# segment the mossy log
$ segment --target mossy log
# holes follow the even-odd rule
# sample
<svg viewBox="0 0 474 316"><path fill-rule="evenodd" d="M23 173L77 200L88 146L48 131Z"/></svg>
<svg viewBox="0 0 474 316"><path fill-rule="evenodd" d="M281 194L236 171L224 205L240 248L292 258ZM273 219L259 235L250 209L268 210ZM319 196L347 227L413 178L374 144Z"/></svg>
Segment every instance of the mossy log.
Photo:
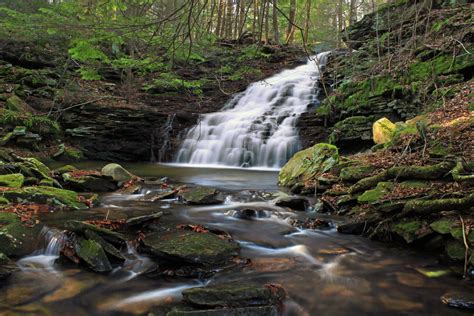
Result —
<svg viewBox="0 0 474 316"><path fill-rule="evenodd" d="M456 164L454 168L452 169L451 173L454 180L458 182L474 182L474 173L466 174L468 170L472 170L473 166L474 168L474 163L472 162L467 163L465 168L464 164L461 160L456 163Z"/></svg>
<svg viewBox="0 0 474 316"><path fill-rule="evenodd" d="M465 210L470 208L474 206L474 193L473 193L463 198L434 199L430 200L414 200L410 201L405 205L402 213L406 214L413 212L417 214L426 215L442 211L457 210Z"/></svg>
<svg viewBox="0 0 474 316"><path fill-rule="evenodd" d="M352 194L368 190L374 187L380 182L384 181L388 178L387 177L385 170L384 172L378 174L370 177L365 178L360 180L352 186L350 188L348 193Z"/></svg>
<svg viewBox="0 0 474 316"><path fill-rule="evenodd" d="M395 178L400 179L411 179L430 180L434 180L442 177L451 171L455 164L455 163L450 161L446 161L438 164L425 166L407 166L393 167L387 170L386 176L389 179Z"/></svg>

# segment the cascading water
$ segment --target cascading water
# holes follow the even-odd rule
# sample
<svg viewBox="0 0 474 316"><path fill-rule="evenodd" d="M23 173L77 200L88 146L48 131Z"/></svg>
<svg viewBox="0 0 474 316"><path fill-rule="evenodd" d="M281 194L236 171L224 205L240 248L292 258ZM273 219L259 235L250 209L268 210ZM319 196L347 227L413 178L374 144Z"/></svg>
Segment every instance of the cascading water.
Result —
<svg viewBox="0 0 474 316"><path fill-rule="evenodd" d="M317 82L320 78L320 69L326 64L328 53L322 53L309 59L307 63L293 69L284 71L267 79L250 85L244 92L237 95L224 107L222 111L203 115L198 124L189 131L178 153L177 163L221 165L241 167L266 167L277 168L282 166L300 147L297 131L295 127L298 117L307 110L309 106L316 103L319 91L317 87Z"/></svg>

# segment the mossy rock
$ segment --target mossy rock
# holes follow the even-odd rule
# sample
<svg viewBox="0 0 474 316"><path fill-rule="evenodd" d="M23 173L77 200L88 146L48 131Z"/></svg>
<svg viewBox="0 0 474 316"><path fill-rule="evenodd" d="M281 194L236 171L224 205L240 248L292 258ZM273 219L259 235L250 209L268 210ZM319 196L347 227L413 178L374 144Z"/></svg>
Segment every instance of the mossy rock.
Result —
<svg viewBox="0 0 474 316"><path fill-rule="evenodd" d="M16 173L17 174L0 175L0 186L14 188L21 188L23 185L25 178L22 174Z"/></svg>
<svg viewBox="0 0 474 316"><path fill-rule="evenodd" d="M353 165L355 166L350 166L346 167L341 170L340 177L342 181L354 182L370 176L375 170L376 169L374 166L368 165Z"/></svg>
<svg viewBox="0 0 474 316"><path fill-rule="evenodd" d="M463 242L456 240L452 240L447 242L445 248L446 254L449 258L453 260L460 261L464 260L465 256L465 247L463 243Z"/></svg>
<svg viewBox="0 0 474 316"><path fill-rule="evenodd" d="M245 283L239 284L231 283L233 284L226 284L204 287L193 288L185 290L182 292L184 302L195 306L219 308L217 307L234 307L257 306L266 306L279 304L286 298L286 291L280 286L265 286Z"/></svg>
<svg viewBox="0 0 474 316"><path fill-rule="evenodd" d="M125 182L131 180L134 176L128 171L120 165L115 163L111 163L103 167L101 171L103 175L111 177L116 181L119 182Z"/></svg>
<svg viewBox="0 0 474 316"><path fill-rule="evenodd" d="M374 143L379 144L385 144L391 141L395 135L395 131L397 126L388 119L384 117L378 120L374 123L372 128L373 138Z"/></svg>
<svg viewBox="0 0 474 316"><path fill-rule="evenodd" d="M191 204L199 205L212 204L217 204L225 202L221 192L214 188L204 187L195 187L191 188L184 189L178 192L178 194L186 203Z"/></svg>
<svg viewBox="0 0 474 316"><path fill-rule="evenodd" d="M86 204L79 201L79 196L76 192L47 186L34 186L32 187L26 187L18 189L5 191L3 194L9 201L20 202L24 202L24 201L37 203L54 205L62 207L67 207L73 209L86 209L88 208Z"/></svg>
<svg viewBox="0 0 474 316"><path fill-rule="evenodd" d="M393 231L404 239L407 243L411 243L416 240L420 239L432 233L431 229L424 224L421 220L417 219L403 219L397 223L392 226Z"/></svg>
<svg viewBox="0 0 474 316"><path fill-rule="evenodd" d="M10 212L4 212L0 210L0 227L13 223L19 223L20 221L19 217L15 214Z"/></svg>
<svg viewBox="0 0 474 316"><path fill-rule="evenodd" d="M228 307L213 309L192 309L188 306L181 306L177 307L174 307L170 312L166 313L166 316L229 316L241 316L246 315L259 316L278 315L279 311L278 306L262 306L240 307ZM147 315L154 316L163 315L163 311L158 309L156 312L153 310Z"/></svg>
<svg viewBox="0 0 474 316"><path fill-rule="evenodd" d="M72 176L68 173L63 173L62 177L64 181L64 186L73 190L81 192L104 192L115 191L118 187L116 183L108 177L104 176L89 175L77 176Z"/></svg>
<svg viewBox="0 0 474 316"><path fill-rule="evenodd" d="M25 102L22 99L15 95L12 96L6 100L6 106L9 110L22 113L31 112L32 108Z"/></svg>
<svg viewBox="0 0 474 316"><path fill-rule="evenodd" d="M63 145L65 144L60 144L59 147L58 151L52 157L56 160L67 162L71 162L80 161L85 159L84 153L79 149L74 147Z"/></svg>
<svg viewBox="0 0 474 316"><path fill-rule="evenodd" d="M79 169L72 165L66 165L64 166L63 166L54 170L53 169L53 173L57 175L61 175L65 173L68 173L73 172L79 170Z"/></svg>
<svg viewBox="0 0 474 316"><path fill-rule="evenodd" d="M78 257L86 263L89 268L96 272L104 273L105 272L109 272L113 269L101 245L97 242L93 240L89 240L81 238L75 243L74 249Z"/></svg>
<svg viewBox="0 0 474 316"><path fill-rule="evenodd" d="M10 203L11 202L7 201L9 200L3 197L0 197L0 205L6 205Z"/></svg>
<svg viewBox="0 0 474 316"><path fill-rule="evenodd" d="M357 199L359 203L374 203L383 200L384 196L386 196L393 189L394 185L392 182L379 182L375 188L371 190L367 190L361 195Z"/></svg>
<svg viewBox="0 0 474 316"><path fill-rule="evenodd" d="M333 145L325 143L320 143L296 153L280 171L278 180L280 185L288 187L291 187L299 183L303 183L313 178L318 174L324 173L329 171L339 162L339 153L337 147Z"/></svg>
<svg viewBox="0 0 474 316"><path fill-rule="evenodd" d="M462 230L462 224L460 220L456 218L442 218L430 224L431 229L436 232L440 234L445 235L450 234L454 238L458 240L463 242L464 238ZM470 245L474 247L474 231L470 231L466 238Z"/></svg>
<svg viewBox="0 0 474 316"><path fill-rule="evenodd" d="M200 233L188 231L176 231L178 232L164 233L159 232L148 234L142 241L144 250L152 255L164 260L174 262L185 264L196 264L213 265L228 262L233 256L238 255L239 245L233 241L224 240L212 233Z"/></svg>
<svg viewBox="0 0 474 316"><path fill-rule="evenodd" d="M103 238L108 241L115 244L125 244L126 240L125 236L122 234L108 229L99 227L91 224L79 221L73 220L68 220L63 223L62 226L65 229L76 233L85 234L86 229L96 233Z"/></svg>
<svg viewBox="0 0 474 316"><path fill-rule="evenodd" d="M18 222L13 222L9 224L0 228L0 252L1 252L10 257L19 257L31 254L36 248L38 241L38 237L42 228L42 225L37 225L33 227L27 227L22 224Z"/></svg>
<svg viewBox="0 0 474 316"><path fill-rule="evenodd" d="M98 234L92 230L86 229L84 232L85 237L90 240L92 240L96 242L101 246L108 256L110 258L114 260L123 261L126 259L118 249L108 242Z"/></svg>

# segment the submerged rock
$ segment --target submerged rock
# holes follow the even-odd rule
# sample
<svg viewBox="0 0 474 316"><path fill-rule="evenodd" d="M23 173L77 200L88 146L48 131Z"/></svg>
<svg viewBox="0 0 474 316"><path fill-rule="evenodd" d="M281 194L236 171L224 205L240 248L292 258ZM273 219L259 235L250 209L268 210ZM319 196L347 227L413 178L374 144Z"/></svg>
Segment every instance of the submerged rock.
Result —
<svg viewBox="0 0 474 316"><path fill-rule="evenodd" d="M441 301L445 304L451 307L473 310L474 310L474 294L471 292L449 292L445 294L441 297Z"/></svg>
<svg viewBox="0 0 474 316"><path fill-rule="evenodd" d="M193 264L214 265L226 262L238 254L239 247L238 244L231 240L225 240L214 234L209 232L201 233L190 231L178 231L169 233L156 232L146 235L142 241L143 249L152 255L167 261L175 262L179 262L187 264Z"/></svg>
<svg viewBox="0 0 474 316"><path fill-rule="evenodd" d="M227 284L205 287L194 288L183 291L183 301L189 304L202 307L211 307L215 308L220 307L238 307L261 306L275 305L281 303L286 296L285 290L279 285L270 284L262 286L250 284Z"/></svg>
<svg viewBox="0 0 474 316"><path fill-rule="evenodd" d="M102 168L101 173L106 176L112 177L115 181L121 182L125 182L131 180L134 176L128 171L120 165L115 163L112 163L107 165Z"/></svg>
<svg viewBox="0 0 474 316"><path fill-rule="evenodd" d="M223 203L224 199L220 191L214 188L204 187L196 187L180 190L178 194L182 197L185 202L189 204L216 204Z"/></svg>

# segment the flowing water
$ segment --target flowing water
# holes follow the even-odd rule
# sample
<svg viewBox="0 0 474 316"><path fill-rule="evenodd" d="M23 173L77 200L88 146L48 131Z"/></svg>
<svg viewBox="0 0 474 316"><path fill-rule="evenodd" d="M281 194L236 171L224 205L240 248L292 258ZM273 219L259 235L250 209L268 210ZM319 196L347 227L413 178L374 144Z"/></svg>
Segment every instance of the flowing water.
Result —
<svg viewBox="0 0 474 316"><path fill-rule="evenodd" d="M441 303L439 297L447 291L467 287L455 275L438 273L447 270L446 266L439 265L433 257L410 250L391 247L354 236L337 234L333 229L319 230L303 230L292 227L285 221L288 217L301 219L311 214L274 206L268 199L269 194L279 195L275 184L278 172L254 170L193 168L170 166L132 164L126 166L139 175L164 175L179 182L212 185L222 190L228 197L223 205L196 207L185 205L176 200L146 202L141 199L142 194L132 195L106 194L101 197L102 205L91 210L42 214L42 221L50 228L40 237L47 241L37 253L18 261L20 268L3 286L0 296L0 314L9 311L17 315L122 315L146 313L152 307L179 301L183 290L191 287L230 282L278 283L283 285L289 294L283 308L286 315L468 315L462 311L450 309ZM137 253L132 245L122 251L130 258L114 271L106 275L96 274L72 265L58 263L57 256L63 233L53 228L57 222L66 219L100 219L108 215L110 219L150 213L162 209L168 222L197 224L228 231L241 246L241 257L250 259L253 264L240 268L222 271L206 279L149 278L144 274L150 259ZM261 210L258 217L252 220L239 218L237 210L249 208ZM426 277L424 271L435 271L434 277ZM159 189L150 184L143 192ZM39 256L52 256L47 260L39 260Z"/></svg>
<svg viewBox="0 0 474 316"><path fill-rule="evenodd" d="M203 115L196 126L189 131L178 153L177 162L182 163L202 165L223 165L241 167L281 167L300 147L297 130L295 126L299 115L307 111L310 106L316 104L319 92L317 84L320 77L320 70L326 63L328 53L322 53L309 59L306 64L280 73L262 81L251 84L243 93L238 94L226 105L222 111Z"/></svg>

